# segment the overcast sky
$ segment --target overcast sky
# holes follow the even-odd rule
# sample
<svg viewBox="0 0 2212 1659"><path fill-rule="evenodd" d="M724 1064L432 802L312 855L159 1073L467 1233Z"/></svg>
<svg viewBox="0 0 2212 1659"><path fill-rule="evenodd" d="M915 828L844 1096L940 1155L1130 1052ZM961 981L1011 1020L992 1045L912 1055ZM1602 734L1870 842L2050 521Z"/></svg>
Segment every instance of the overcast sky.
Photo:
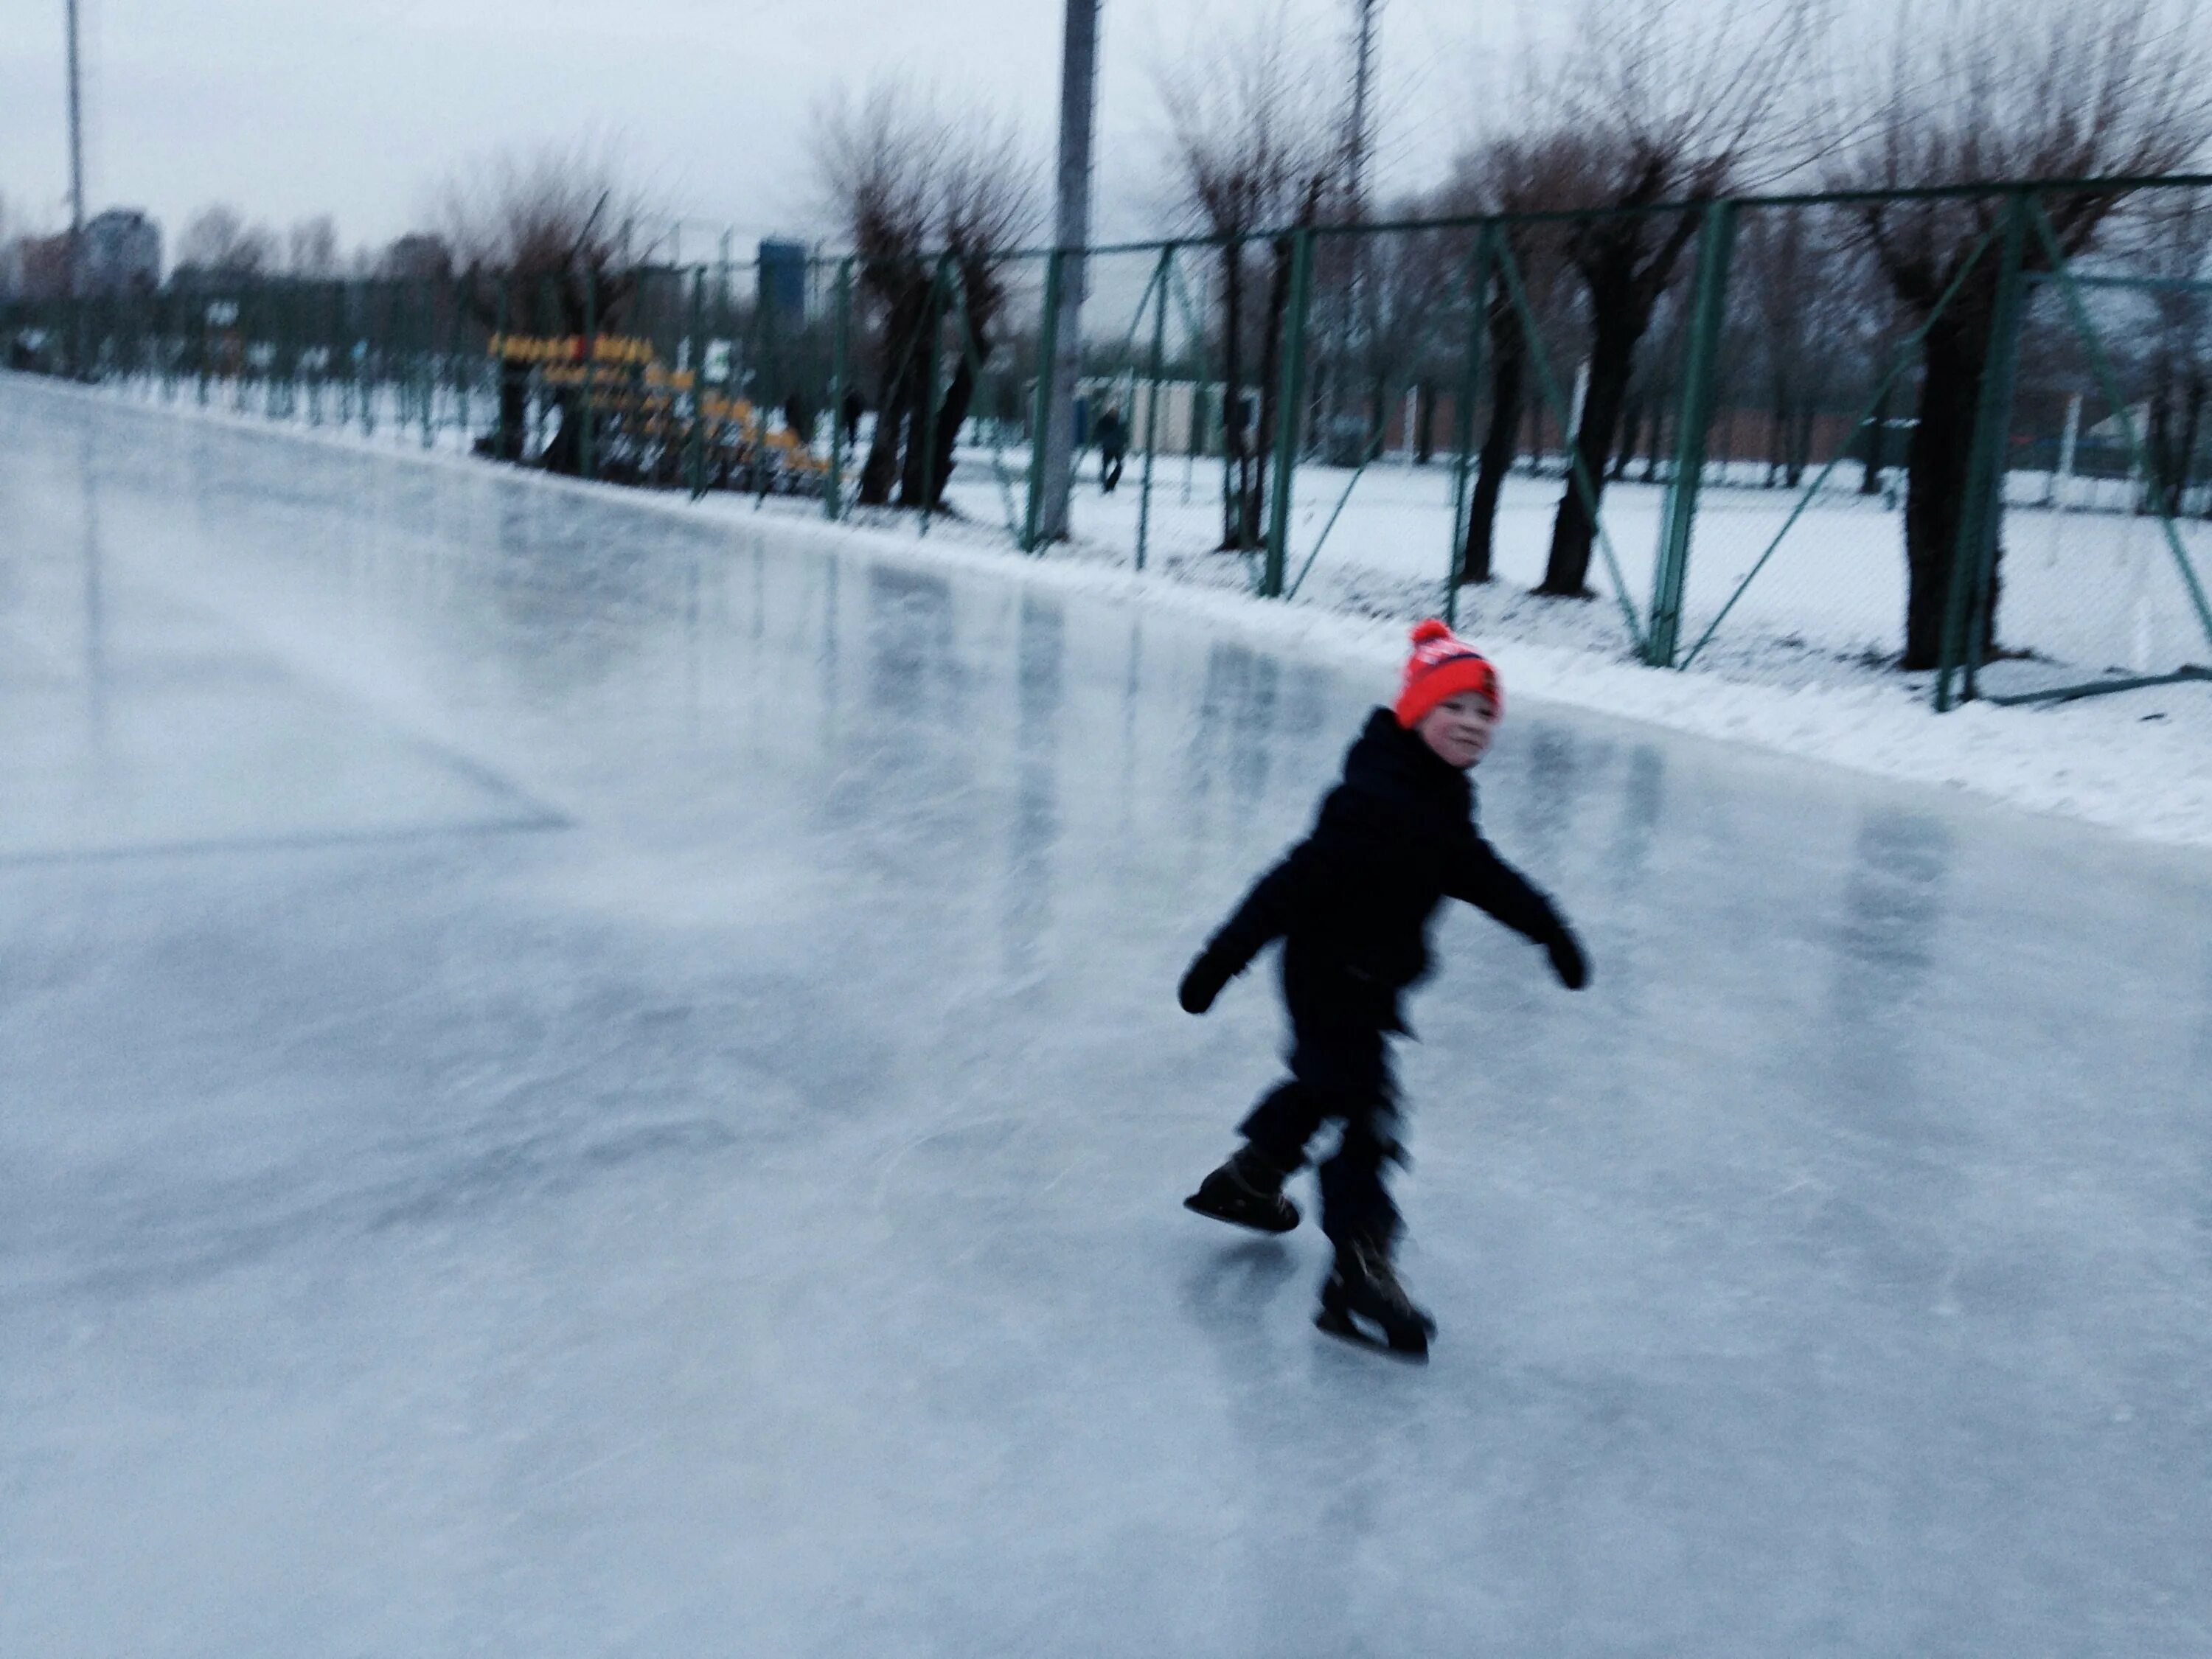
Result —
<svg viewBox="0 0 2212 1659"><path fill-rule="evenodd" d="M88 64L88 210L118 204L150 209L171 240L198 206L222 199L277 228L319 210L335 214L344 247L385 240L422 220L437 179L471 158L544 140L612 139L654 194L690 221L698 253L723 225L747 240L770 230L817 231L805 143L811 109L831 88L898 74L988 100L1020 119L1048 157L1057 94L1061 0L82 0ZM1100 118L1100 231L1115 235L1152 228L1161 196L1154 66L1200 36L1279 3L1317 42L1347 44L1354 0L1105 0ZM1507 9L1472 0L1382 0L1383 185L1425 182L1462 128L1458 92L1489 51L1476 19ZM0 0L0 191L13 221L57 228L67 220L64 0Z"/></svg>

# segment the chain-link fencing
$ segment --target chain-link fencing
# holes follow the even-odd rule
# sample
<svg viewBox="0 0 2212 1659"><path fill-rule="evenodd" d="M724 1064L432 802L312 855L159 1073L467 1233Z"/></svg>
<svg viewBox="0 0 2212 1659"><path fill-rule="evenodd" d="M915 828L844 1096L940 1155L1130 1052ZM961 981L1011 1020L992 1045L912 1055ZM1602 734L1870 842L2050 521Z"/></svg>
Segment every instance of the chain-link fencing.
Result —
<svg viewBox="0 0 2212 1659"><path fill-rule="evenodd" d="M2212 647L2203 572L2212 554L2212 181L2193 178L1782 198L1382 225L1325 225L1072 252L881 250L823 258L793 247L754 262L351 282L196 281L191 287L0 306L0 354L10 367L98 381L143 395L620 483L1059 551L1042 485L1054 377L1072 374L1076 426L1066 552L1382 615L1441 611L1474 629L1611 650L1660 666L1808 674L1879 664L1925 675L1932 701L2064 696L2205 671ZM1080 291L1079 350L1064 370L1049 346Z"/></svg>

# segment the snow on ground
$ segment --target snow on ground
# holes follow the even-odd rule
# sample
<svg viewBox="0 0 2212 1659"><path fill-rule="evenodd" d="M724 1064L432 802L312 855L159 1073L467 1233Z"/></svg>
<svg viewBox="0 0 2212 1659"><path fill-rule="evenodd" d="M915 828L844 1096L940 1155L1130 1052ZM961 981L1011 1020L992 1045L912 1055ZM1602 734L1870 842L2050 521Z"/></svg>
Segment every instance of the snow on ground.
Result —
<svg viewBox="0 0 2212 1659"><path fill-rule="evenodd" d="M1688 673L1641 666L1602 562L1592 573L1601 598L1587 603L1537 599L1528 592L1540 576L1559 481L1516 475L1500 507L1496 581L1461 592L1460 627L1499 661L1510 696L1558 702L1909 781L1941 785L2156 842L2212 846L2212 681L2177 684L2069 703L2006 708L1982 702L1939 717L1929 709L1929 678L1888 669L1905 595L1895 507L1837 488L1790 523L1793 494L1734 485L1705 492L1686 596L1682 647L1694 646L1741 580L1767 556ZM1379 465L1352 483L1345 470L1306 466L1297 472L1290 573L1304 578L1288 605L1251 599L1247 561L1217 552L1218 464L1161 461L1155 469L1146 569L1134 569L1141 457L1109 497L1088 468L1074 507L1075 540L1039 559L1013 551L1006 523L1021 499L1020 457L1007 456L1002 477L986 452L967 451L951 493L953 512L921 530L912 515L860 513L830 526L812 501L621 491L645 509L744 521L765 514L812 530L828 546L862 542L1066 589L1111 592L1202 616L1218 626L1359 663L1386 684L1401 654L1404 623L1437 608L1449 549L1449 469ZM2124 514L2045 508L2036 481L2017 481L2008 534L2003 634L2038 659L1992 667L1989 684L2089 678L2109 671L2159 672L2212 658L2156 524ZM1607 489L1605 521L1626 591L1639 611L1647 605L1662 491L1626 482ZM374 435L295 420L281 428L323 441L416 453L428 464L472 465L458 428L424 447L419 430L385 424ZM265 428L270 422L219 396L204 409L188 397L149 407ZM2212 568L2212 527L2190 522L2180 532L2201 572ZM547 479L547 487L605 491L615 488Z"/></svg>

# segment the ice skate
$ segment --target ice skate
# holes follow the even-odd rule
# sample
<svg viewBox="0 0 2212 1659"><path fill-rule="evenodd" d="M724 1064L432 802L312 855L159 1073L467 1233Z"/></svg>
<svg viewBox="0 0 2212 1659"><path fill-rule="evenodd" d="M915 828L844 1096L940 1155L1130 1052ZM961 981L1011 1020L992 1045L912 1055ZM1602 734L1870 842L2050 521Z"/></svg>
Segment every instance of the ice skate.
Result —
<svg viewBox="0 0 2212 1659"><path fill-rule="evenodd" d="M1240 1150L1204 1179L1198 1191L1184 1200L1186 1207L1199 1214L1267 1233L1285 1233L1297 1228L1301 1216L1297 1207L1281 1190L1283 1173L1267 1167L1247 1147Z"/></svg>
<svg viewBox="0 0 2212 1659"><path fill-rule="evenodd" d="M1385 1246L1356 1240L1339 1247L1335 1266L1322 1287L1316 1325L1325 1333L1418 1362L1426 1361L1429 1340L1436 1330L1434 1320L1412 1303L1396 1276Z"/></svg>

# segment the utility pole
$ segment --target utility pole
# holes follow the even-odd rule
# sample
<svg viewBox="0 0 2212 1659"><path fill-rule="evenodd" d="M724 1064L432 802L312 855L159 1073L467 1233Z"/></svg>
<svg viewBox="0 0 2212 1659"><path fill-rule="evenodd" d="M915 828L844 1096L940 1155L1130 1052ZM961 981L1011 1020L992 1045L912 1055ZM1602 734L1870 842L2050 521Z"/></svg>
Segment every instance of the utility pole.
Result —
<svg viewBox="0 0 2212 1659"><path fill-rule="evenodd" d="M1358 10L1352 112L1347 141L1347 184L1352 218L1355 223L1364 220L1365 209L1365 175L1371 144L1370 88L1375 44L1375 25L1382 0L1354 0Z"/></svg>
<svg viewBox="0 0 2212 1659"><path fill-rule="evenodd" d="M1051 386L1042 459L1037 538L1042 541L1066 539L1069 528L1069 502L1073 475L1074 416L1077 382L1081 370L1082 303L1088 285L1085 250L1089 240L1093 135L1095 126L1098 22L1102 0L1067 0L1064 33L1062 101L1057 176L1057 207L1054 242L1060 265L1060 296L1051 354Z"/></svg>
<svg viewBox="0 0 2212 1659"><path fill-rule="evenodd" d="M1345 286L1338 300L1336 361L1327 400L1329 459L1348 465L1364 458L1368 439L1367 422L1353 412L1357 401L1352 380L1366 288L1367 251L1364 240L1357 236L1346 239ZM1356 12L1352 103L1345 135L1344 161L1346 223L1360 225L1366 218L1366 174L1372 146L1372 85L1376 21L1382 0L1353 0Z"/></svg>
<svg viewBox="0 0 2212 1659"><path fill-rule="evenodd" d="M71 218L67 282L72 297L79 289L84 215L80 71L78 0L66 0L68 106L70 131Z"/></svg>

